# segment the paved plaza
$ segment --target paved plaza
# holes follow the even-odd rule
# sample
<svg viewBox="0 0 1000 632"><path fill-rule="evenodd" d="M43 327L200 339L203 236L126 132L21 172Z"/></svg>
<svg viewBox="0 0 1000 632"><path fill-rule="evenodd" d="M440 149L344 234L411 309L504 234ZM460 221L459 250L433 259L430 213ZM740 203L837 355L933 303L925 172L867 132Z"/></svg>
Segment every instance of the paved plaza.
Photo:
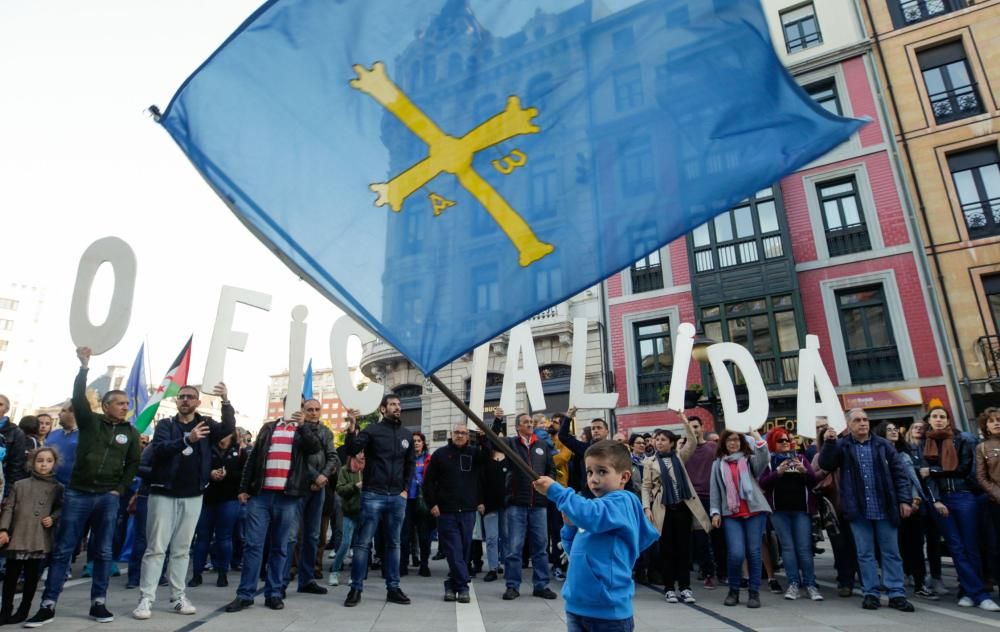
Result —
<svg viewBox="0 0 1000 632"><path fill-rule="evenodd" d="M432 578L422 578L413 574L403 579L403 587L413 600L412 606L386 605L384 585L375 577L368 583L361 604L352 610L341 606L348 588L342 584L326 596L301 595L290 591L284 611L273 611L263 607L263 597L258 595L255 606L238 614L226 614L220 609L234 597L237 574L230 574L231 588L215 588L213 575L205 574L206 584L188 592L199 613L188 618L168 611L168 588L160 587L152 619L138 622L130 617L138 596L137 590L124 590L125 577L112 578L109 607L117 618L110 624L98 624L87 618L89 579L70 579L57 609L55 620L43 629L50 631L102 630L285 632L308 632L329 630L404 632L560 632L565 630L563 600L548 601L530 596L530 571L526 572L521 598L510 603L500 600L504 583L473 581L473 602L467 605L442 602L444 562L432 562ZM763 608L749 611L743 604L730 608L722 606L725 589L710 591L695 588L699 603L693 606L666 604L658 590L638 585L635 601L636 631L664 630L794 632L904 632L908 630L945 630L951 632L1000 630L1000 615L955 606L953 595L934 603L913 599L918 612L906 615L885 608L875 612L861 610L861 597L839 598L830 582L833 578L832 559L829 553L817 557L818 572L827 601L817 603L802 599L792 603L768 592L762 594ZM952 589L957 585L952 568L946 565L945 581ZM73 568L78 577L81 566ZM552 582L557 592L561 584Z"/></svg>

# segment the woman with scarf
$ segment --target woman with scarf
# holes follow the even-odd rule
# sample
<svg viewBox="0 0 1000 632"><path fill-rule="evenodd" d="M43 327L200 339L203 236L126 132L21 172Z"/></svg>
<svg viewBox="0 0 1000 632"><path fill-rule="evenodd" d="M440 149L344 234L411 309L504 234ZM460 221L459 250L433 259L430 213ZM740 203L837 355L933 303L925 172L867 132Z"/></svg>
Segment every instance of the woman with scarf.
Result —
<svg viewBox="0 0 1000 632"><path fill-rule="evenodd" d="M811 491L817 482L817 478L810 462L794 450L794 438L783 428L777 428L768 433L767 444L771 455L769 464L761 474L759 481L762 488L766 493L772 509L771 522L777 534L789 582L784 598L788 600L798 599L801 586L806 590L810 599L816 601L824 600L816 584L813 556L812 521L811 516L816 513L816 499Z"/></svg>
<svg viewBox="0 0 1000 632"><path fill-rule="evenodd" d="M933 503L932 517L946 542L957 571L962 594L957 605L964 607L976 606L987 611L1000 611L1000 607L990 598L982 579L977 530L978 524L976 500L970 489L969 478L972 474L975 455L975 444L973 439L955 431L948 411L939 405L929 411L926 419L929 425L918 458L919 474L925 486L925 491Z"/></svg>
<svg viewBox="0 0 1000 632"><path fill-rule="evenodd" d="M640 488L643 476L644 462L648 458L645 452L646 444L645 439L640 434L632 434L629 439L630 453L632 464L632 481L636 489Z"/></svg>
<svg viewBox="0 0 1000 632"><path fill-rule="evenodd" d="M685 432L689 439L683 449L677 450L678 436L669 430L659 429L654 433L653 444L656 451L654 456L645 461L642 482L642 502L646 516L655 526L660 533L659 544L666 599L667 603L696 603L690 587L691 558L690 549L692 525L707 532L712 528L683 464L692 456L697 446L696 437L688 419L681 413Z"/></svg>
<svg viewBox="0 0 1000 632"><path fill-rule="evenodd" d="M434 528L434 520L424 499L423 488L424 475L429 464L430 454L427 448L426 436L419 432L415 432L412 437L415 457L414 473L409 485L405 512L400 541L401 546L400 557L400 576L408 575L407 561L410 557L415 536L418 549L412 551L413 565L419 564L419 576L430 577L429 565L431 541L431 534Z"/></svg>
<svg viewBox="0 0 1000 632"><path fill-rule="evenodd" d="M720 436L718 456L712 467L710 482L710 511L713 528L724 527L728 551L727 559L729 591L723 605L732 606L738 605L742 563L746 560L749 569L747 608L760 608L759 592L761 580L761 543L767 515L772 510L757 480L769 463L769 452L767 445L756 431L752 432L753 446L749 444L742 434L725 429Z"/></svg>

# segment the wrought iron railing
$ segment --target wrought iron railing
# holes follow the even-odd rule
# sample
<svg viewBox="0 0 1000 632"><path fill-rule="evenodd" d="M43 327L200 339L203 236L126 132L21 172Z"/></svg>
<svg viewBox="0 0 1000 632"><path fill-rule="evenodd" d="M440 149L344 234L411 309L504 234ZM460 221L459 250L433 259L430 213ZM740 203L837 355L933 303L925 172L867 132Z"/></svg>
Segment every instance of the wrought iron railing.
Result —
<svg viewBox="0 0 1000 632"><path fill-rule="evenodd" d="M907 25L930 19L934 17L948 13L958 8L955 3L950 0L907 0L899 2L903 19Z"/></svg>
<svg viewBox="0 0 1000 632"><path fill-rule="evenodd" d="M656 264L639 268L633 267L631 270L632 292L636 293L650 291L664 288L662 269L662 265Z"/></svg>
<svg viewBox="0 0 1000 632"><path fill-rule="evenodd" d="M978 238L1000 234L1000 197L989 199L961 205L962 211L964 215L970 238Z"/></svg>
<svg viewBox="0 0 1000 632"><path fill-rule="evenodd" d="M642 375L638 376L638 386L639 404L649 405L650 404L658 404L662 402L660 394L660 390L669 383L670 377L670 373L654 373L656 374Z"/></svg>
<svg viewBox="0 0 1000 632"><path fill-rule="evenodd" d="M980 352L983 357L988 379L1000 379L1000 336L994 335L988 335L978 338L977 343Z"/></svg>
<svg viewBox="0 0 1000 632"><path fill-rule="evenodd" d="M978 114L983 112L981 102L976 89L976 83L966 85L929 95L932 109L937 123L945 123Z"/></svg>
<svg viewBox="0 0 1000 632"><path fill-rule="evenodd" d="M865 224L859 223L826 232L827 243L830 257L871 250L871 244L869 234Z"/></svg>
<svg viewBox="0 0 1000 632"><path fill-rule="evenodd" d="M856 384L895 381L901 380L903 376L897 348L893 346L851 351L847 351L847 359L852 382Z"/></svg>

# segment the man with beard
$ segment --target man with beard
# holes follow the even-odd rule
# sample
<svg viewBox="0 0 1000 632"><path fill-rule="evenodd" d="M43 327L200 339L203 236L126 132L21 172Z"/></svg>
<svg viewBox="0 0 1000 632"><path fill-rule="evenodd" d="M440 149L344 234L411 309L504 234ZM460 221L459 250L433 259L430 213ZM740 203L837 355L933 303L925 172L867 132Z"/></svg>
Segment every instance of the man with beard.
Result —
<svg viewBox="0 0 1000 632"><path fill-rule="evenodd" d="M134 619L149 619L166 553L169 547L170 557L168 578L171 590L171 610L178 614L193 615L197 610L186 597L185 590L190 547L201 511L203 495L211 479L212 448L235 430L235 414L227 396L227 387L220 382L212 393L222 399L222 423L201 415L197 411L200 402L198 389L192 386L182 386L176 397L178 415L158 422L149 448L152 452L146 527L147 547L142 561L139 604L133 612Z"/></svg>
<svg viewBox="0 0 1000 632"><path fill-rule="evenodd" d="M385 394L380 403L381 420L359 431L352 412L344 449L349 457L364 451L366 463L364 469L359 530L352 561L351 586L344 605L352 608L359 603L368 566L371 542L377 529L384 521L386 542L384 559L387 594L386 601L407 606L411 599L400 589L400 535L406 507L408 486L415 470L415 457L411 431L402 425L400 417L401 408L399 396Z"/></svg>

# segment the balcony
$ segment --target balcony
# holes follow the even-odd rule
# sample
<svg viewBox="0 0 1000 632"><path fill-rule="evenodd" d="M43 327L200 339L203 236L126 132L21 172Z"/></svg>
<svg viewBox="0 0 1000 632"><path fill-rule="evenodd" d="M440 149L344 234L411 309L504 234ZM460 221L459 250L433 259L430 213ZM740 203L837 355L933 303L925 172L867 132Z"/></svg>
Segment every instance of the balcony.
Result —
<svg viewBox="0 0 1000 632"><path fill-rule="evenodd" d="M929 98L936 122L940 124L946 123L982 113L983 109L976 88L976 83L963 86L929 95Z"/></svg>
<svg viewBox="0 0 1000 632"><path fill-rule="evenodd" d="M991 380L1000 380L1000 336L994 335L988 335L978 338L977 344L985 366L986 372L986 377Z"/></svg>
<svg viewBox="0 0 1000 632"><path fill-rule="evenodd" d="M865 224L861 223L834 230L827 230L826 235L829 256L833 257L871 250L870 238Z"/></svg>
<svg viewBox="0 0 1000 632"><path fill-rule="evenodd" d="M971 240L1000 234L1000 197L961 205L962 210Z"/></svg>
<svg viewBox="0 0 1000 632"><path fill-rule="evenodd" d="M662 289L664 286L663 281L662 266L658 264L638 268L634 266L631 269L632 293L638 293Z"/></svg>
<svg viewBox="0 0 1000 632"><path fill-rule="evenodd" d="M896 346L849 351L846 353L852 384L862 384L898 381L904 379Z"/></svg>
<svg viewBox="0 0 1000 632"><path fill-rule="evenodd" d="M383 370L382 367L385 363L396 360L403 359L403 355L381 338L377 337L363 344L360 365L363 374L370 379L377 381L381 381L381 375L377 375Z"/></svg>
<svg viewBox="0 0 1000 632"><path fill-rule="evenodd" d="M900 15L904 26L924 21L953 11L961 7L962 4L956 0L901 0L899 4Z"/></svg>
<svg viewBox="0 0 1000 632"><path fill-rule="evenodd" d="M536 338L540 336L563 335L570 336L572 332L572 321L569 314L569 308L568 303L564 302L547 309L531 317L528 321L532 329L533 334Z"/></svg>
<svg viewBox="0 0 1000 632"><path fill-rule="evenodd" d="M663 403L660 394L660 389L669 384L670 377L670 373L655 373L651 374L638 376L638 396L640 405L650 405Z"/></svg>

